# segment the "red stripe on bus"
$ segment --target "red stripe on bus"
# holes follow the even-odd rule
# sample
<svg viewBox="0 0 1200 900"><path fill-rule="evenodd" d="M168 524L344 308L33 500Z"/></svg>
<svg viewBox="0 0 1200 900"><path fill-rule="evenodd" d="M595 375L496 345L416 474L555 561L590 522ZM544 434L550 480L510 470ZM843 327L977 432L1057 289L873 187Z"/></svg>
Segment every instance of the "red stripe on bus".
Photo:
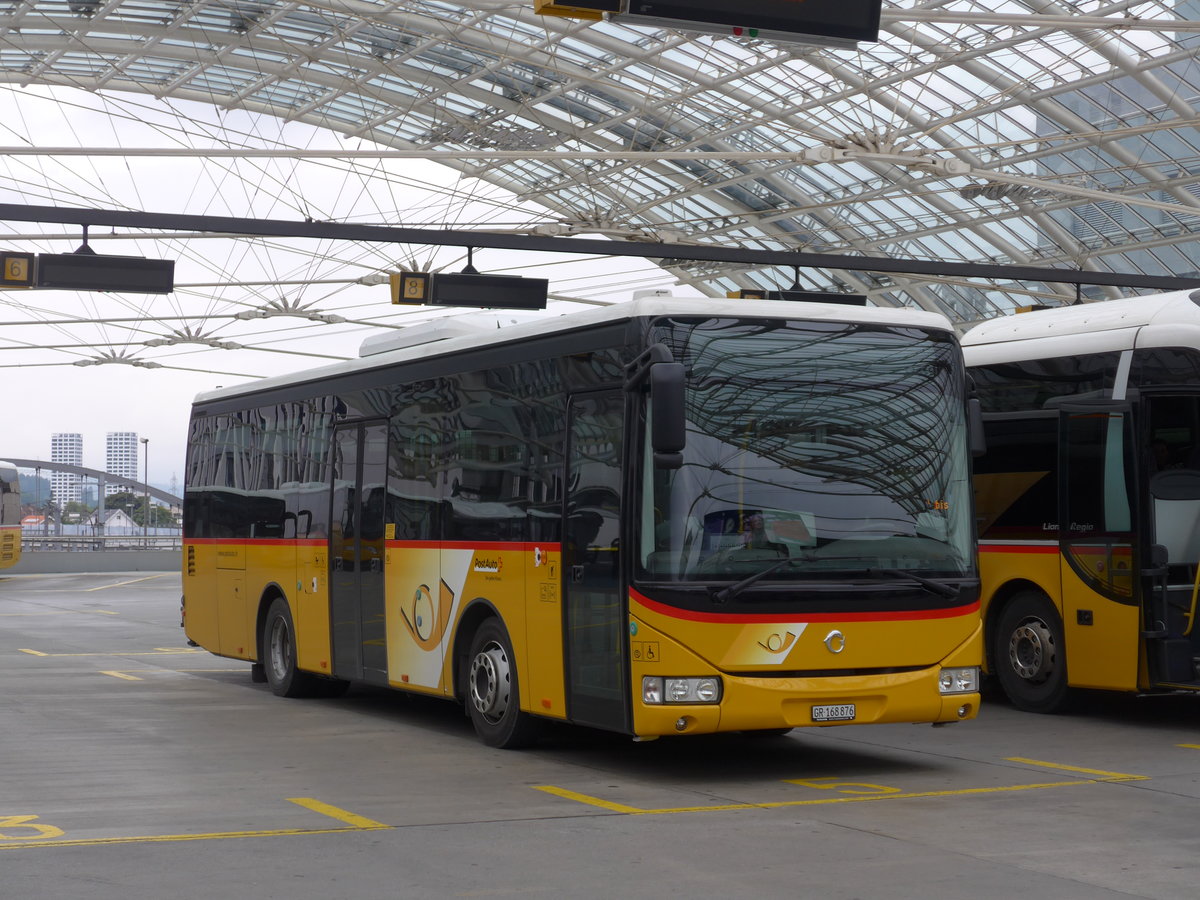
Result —
<svg viewBox="0 0 1200 900"><path fill-rule="evenodd" d="M396 540L386 540L387 548L408 549L476 550L503 551L532 551L539 548L547 551L560 549L560 544L553 542L480 542L449 541L445 542L432 541Z"/></svg>
<svg viewBox="0 0 1200 900"><path fill-rule="evenodd" d="M263 538L185 538L183 543L201 545L224 545L281 546L327 546L329 539Z"/></svg>
<svg viewBox="0 0 1200 900"><path fill-rule="evenodd" d="M549 551L560 549L561 545L555 542L455 542L388 540L384 542L388 548L413 549L532 551L538 548ZM183 543L203 545L306 546L326 546L330 540L326 538L313 539L261 538L186 538Z"/></svg>
<svg viewBox="0 0 1200 900"><path fill-rule="evenodd" d="M763 613L717 614L686 610L661 604L631 589L631 599L656 613L672 618L701 622L744 623L800 623L858 621L906 621L954 618L978 612L980 605L978 601L964 606L946 609L832 613L798 614L787 615Z"/></svg>
<svg viewBox="0 0 1200 900"><path fill-rule="evenodd" d="M993 553L1028 553L1059 554L1059 547L1056 543L1052 545L1040 544L1022 544L1016 545L980 544L978 548L980 553L988 552Z"/></svg>

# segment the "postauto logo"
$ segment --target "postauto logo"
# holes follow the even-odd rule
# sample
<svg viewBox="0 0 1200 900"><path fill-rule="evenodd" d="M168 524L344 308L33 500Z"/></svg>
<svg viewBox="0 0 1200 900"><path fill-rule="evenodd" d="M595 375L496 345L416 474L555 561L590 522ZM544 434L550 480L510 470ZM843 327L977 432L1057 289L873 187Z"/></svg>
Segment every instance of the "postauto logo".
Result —
<svg viewBox="0 0 1200 900"><path fill-rule="evenodd" d="M502 560L498 557L493 558L487 557L475 556L472 569L476 572L499 573L502 568Z"/></svg>

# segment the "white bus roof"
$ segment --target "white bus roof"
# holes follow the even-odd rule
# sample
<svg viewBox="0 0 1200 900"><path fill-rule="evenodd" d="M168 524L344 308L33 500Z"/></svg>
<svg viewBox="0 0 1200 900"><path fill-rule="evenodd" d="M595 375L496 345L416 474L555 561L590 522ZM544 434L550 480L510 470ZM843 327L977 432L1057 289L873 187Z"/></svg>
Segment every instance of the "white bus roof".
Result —
<svg viewBox="0 0 1200 900"><path fill-rule="evenodd" d="M1126 336L1110 335L1108 341L1115 350L1125 345L1132 347L1137 329L1149 325L1172 324L1200 325L1200 291L1177 291L1110 301L1104 301L1011 315L982 322L966 332L961 338L964 349L1029 340L1072 336L1095 335L1102 332L1126 331Z"/></svg>
<svg viewBox="0 0 1200 900"><path fill-rule="evenodd" d="M940 314L909 308L865 307L827 303L699 298L654 297L630 301L592 310L560 315L475 311L386 332L365 339L357 359L200 393L195 402L206 402L393 365L511 341L603 325L641 317L705 315L871 323L953 331L952 323Z"/></svg>

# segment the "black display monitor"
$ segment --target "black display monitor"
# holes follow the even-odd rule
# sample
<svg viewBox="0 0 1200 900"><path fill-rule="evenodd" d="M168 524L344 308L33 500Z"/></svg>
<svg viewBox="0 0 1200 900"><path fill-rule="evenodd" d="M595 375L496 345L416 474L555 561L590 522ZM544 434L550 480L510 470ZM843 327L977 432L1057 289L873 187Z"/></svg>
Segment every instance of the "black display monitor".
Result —
<svg viewBox="0 0 1200 900"><path fill-rule="evenodd" d="M719 2L715 0L695 0L685 3L668 0L629 0L628 13L632 16L645 17L666 25L676 23L673 27L686 29L690 23L713 26L725 26L732 35L753 36L750 31L841 39L845 41L878 41L881 0L741 0L737 2Z"/></svg>
<svg viewBox="0 0 1200 900"><path fill-rule="evenodd" d="M173 291L174 260L160 260L137 257L102 255L91 253L72 253L68 254L42 254L38 255L36 288L133 293L169 293Z"/></svg>
<svg viewBox="0 0 1200 900"><path fill-rule="evenodd" d="M437 273L432 276L431 298L428 302L433 305L475 307L482 308L540 310L546 308L548 296L548 279L500 275L456 273Z"/></svg>

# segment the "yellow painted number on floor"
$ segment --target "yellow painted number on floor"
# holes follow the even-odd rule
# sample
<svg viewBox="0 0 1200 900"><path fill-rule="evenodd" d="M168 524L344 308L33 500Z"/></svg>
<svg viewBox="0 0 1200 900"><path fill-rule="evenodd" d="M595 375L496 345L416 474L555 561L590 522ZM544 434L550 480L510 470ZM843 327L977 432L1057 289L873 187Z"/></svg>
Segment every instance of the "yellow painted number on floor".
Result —
<svg viewBox="0 0 1200 900"><path fill-rule="evenodd" d="M21 815L19 816L0 816L0 840L23 840L44 839L60 837L64 834L62 830L54 826L36 823L32 820L39 818L35 815ZM15 831L28 831L32 833L12 833Z"/></svg>
<svg viewBox="0 0 1200 900"><path fill-rule="evenodd" d="M864 795L899 793L901 788L859 782L839 781L834 778L817 778L815 779L803 779L787 780L787 783L824 790L831 790L841 794Z"/></svg>

